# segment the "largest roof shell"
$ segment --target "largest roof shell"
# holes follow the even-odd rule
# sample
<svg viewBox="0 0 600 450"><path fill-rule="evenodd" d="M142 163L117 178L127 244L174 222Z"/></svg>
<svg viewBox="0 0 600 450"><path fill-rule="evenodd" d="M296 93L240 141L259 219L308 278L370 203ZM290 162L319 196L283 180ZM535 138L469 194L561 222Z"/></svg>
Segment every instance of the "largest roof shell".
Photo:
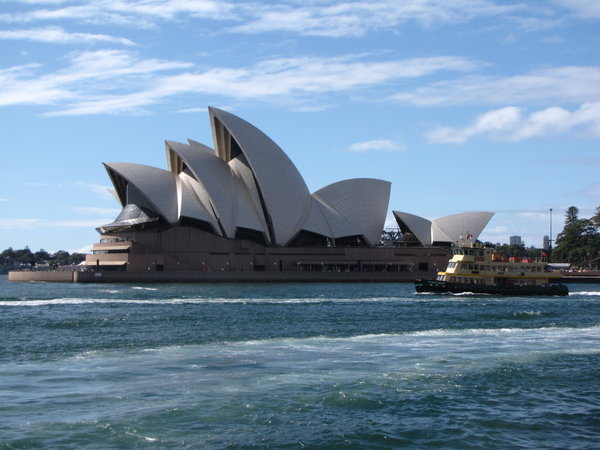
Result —
<svg viewBox="0 0 600 450"><path fill-rule="evenodd" d="M288 242L297 231L299 223L310 206L309 192L303 179L295 166L279 146L260 130L244 120L230 113L209 107L216 152L219 157L228 162L238 157L240 151L254 175L258 195L264 207L264 213L268 224L272 242L277 245L282 245Z"/></svg>

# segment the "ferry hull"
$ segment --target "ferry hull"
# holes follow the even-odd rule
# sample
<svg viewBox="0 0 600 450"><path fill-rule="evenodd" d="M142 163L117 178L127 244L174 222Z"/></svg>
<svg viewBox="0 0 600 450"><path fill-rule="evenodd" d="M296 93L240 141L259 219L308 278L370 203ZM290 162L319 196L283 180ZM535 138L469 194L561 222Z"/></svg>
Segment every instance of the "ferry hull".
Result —
<svg viewBox="0 0 600 450"><path fill-rule="evenodd" d="M417 293L462 293L489 294L509 296L564 296L568 295L568 288L560 284L555 284L544 286L494 286L470 284L454 283L443 281L432 280L420 281L414 282Z"/></svg>

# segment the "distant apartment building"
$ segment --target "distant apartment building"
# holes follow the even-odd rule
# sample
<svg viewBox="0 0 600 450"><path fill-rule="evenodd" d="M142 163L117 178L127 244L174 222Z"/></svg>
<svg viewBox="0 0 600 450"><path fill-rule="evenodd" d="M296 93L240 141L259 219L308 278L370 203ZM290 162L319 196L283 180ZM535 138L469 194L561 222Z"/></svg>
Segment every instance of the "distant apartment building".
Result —
<svg viewBox="0 0 600 450"><path fill-rule="evenodd" d="M549 236L545 235L544 234L543 239L542 248L545 250L549 250L550 248L550 241Z"/></svg>
<svg viewBox="0 0 600 450"><path fill-rule="evenodd" d="M509 237L509 241L510 245L520 246L524 245L523 244L521 236L515 235Z"/></svg>

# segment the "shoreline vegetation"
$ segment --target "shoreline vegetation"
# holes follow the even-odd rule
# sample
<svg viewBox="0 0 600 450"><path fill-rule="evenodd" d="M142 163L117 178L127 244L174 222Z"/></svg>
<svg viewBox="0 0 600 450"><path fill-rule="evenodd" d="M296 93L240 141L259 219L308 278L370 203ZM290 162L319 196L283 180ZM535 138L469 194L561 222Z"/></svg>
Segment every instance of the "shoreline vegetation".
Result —
<svg viewBox="0 0 600 450"><path fill-rule="evenodd" d="M62 250L52 253L50 253L43 249L34 252L27 246L23 249L14 250L11 246L0 253L0 273L5 273L10 270L36 269L43 270L51 270L66 266L76 266L85 260L85 254L76 252L72 253Z"/></svg>

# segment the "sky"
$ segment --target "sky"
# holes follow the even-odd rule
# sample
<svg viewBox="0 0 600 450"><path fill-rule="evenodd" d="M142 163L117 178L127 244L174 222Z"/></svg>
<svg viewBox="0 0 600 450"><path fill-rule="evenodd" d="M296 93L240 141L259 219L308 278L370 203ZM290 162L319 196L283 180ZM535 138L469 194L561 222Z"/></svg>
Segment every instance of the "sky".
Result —
<svg viewBox="0 0 600 450"><path fill-rule="evenodd" d="M432 219L468 211L495 211L480 240L507 243L510 235L521 235L526 245L542 246L542 236L561 232L567 207L578 206L581 217L591 217L600 199L600 0L499 1L489 0L300 0L278 1L208 0L45 0L0 1L0 248L88 251L99 238L96 227L113 221L120 211L102 162L132 162L167 169L164 140L184 142L189 138L213 147L207 109L209 105L235 113L268 134L287 154L302 174L311 192L343 179L362 177L383 179L392 182L387 227L395 227L392 209Z"/></svg>

